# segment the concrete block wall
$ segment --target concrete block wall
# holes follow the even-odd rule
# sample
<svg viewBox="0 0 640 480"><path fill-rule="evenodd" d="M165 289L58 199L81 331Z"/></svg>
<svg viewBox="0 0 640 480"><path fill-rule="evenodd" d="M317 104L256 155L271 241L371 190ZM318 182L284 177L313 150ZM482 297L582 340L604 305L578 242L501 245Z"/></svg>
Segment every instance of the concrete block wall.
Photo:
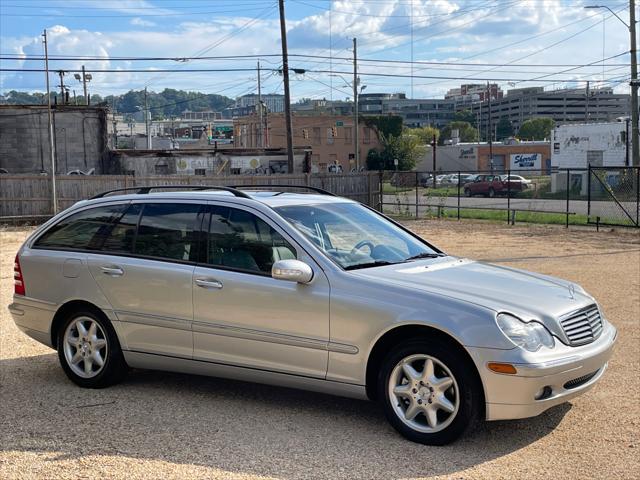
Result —
<svg viewBox="0 0 640 480"><path fill-rule="evenodd" d="M106 127L107 113L106 108L78 106L58 106L53 109L54 135L56 150L56 173L64 174L71 170L80 169L85 171L95 167L97 173L102 172L107 156L107 132ZM47 107L43 105L26 106L16 105L1 105L0 110L0 167L7 169L10 173L21 174L47 172L51 172L51 165L49 144Z"/></svg>

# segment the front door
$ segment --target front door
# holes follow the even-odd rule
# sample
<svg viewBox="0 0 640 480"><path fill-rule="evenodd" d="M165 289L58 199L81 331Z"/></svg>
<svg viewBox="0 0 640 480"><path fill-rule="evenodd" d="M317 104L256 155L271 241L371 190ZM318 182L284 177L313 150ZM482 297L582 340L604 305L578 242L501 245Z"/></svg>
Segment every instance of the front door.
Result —
<svg viewBox="0 0 640 480"><path fill-rule="evenodd" d="M257 212L242 208L218 205L211 207L209 215L205 216L203 248L206 252L193 274L194 331L194 359L212 361L223 364L324 378L327 371L329 331L329 283L323 272L286 234ZM273 279L271 275L271 266L276 260L297 258L310 264L315 273L311 283L303 284Z"/></svg>
<svg viewBox="0 0 640 480"><path fill-rule="evenodd" d="M89 267L93 276L115 311L119 321L119 333L125 344L123 348L139 352L171 355L191 358L193 349L191 325L193 315L192 302L192 278L197 258L196 239L202 218L197 215L203 206L192 203L159 203L132 204L112 230L102 246L102 253L89 254Z"/></svg>

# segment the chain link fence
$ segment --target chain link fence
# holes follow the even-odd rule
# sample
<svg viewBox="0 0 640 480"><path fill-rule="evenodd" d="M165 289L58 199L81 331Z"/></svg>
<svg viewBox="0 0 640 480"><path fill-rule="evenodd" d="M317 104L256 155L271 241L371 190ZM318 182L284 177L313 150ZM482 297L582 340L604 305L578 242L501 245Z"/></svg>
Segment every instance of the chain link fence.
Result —
<svg viewBox="0 0 640 480"><path fill-rule="evenodd" d="M428 172L402 171L383 171L379 173L381 197L380 210L393 216L420 218L431 217L470 218L499 220L513 224L520 221L525 222L588 225L614 225L638 227L638 167L597 168L583 169L532 170L478 171L439 171L435 176Z"/></svg>

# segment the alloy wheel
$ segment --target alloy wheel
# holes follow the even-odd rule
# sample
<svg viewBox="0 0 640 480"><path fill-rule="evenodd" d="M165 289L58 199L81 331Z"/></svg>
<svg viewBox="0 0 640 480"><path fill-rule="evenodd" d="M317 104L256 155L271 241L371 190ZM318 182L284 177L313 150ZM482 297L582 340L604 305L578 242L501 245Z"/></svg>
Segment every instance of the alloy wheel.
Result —
<svg viewBox="0 0 640 480"><path fill-rule="evenodd" d="M63 347L65 359L68 365L75 374L83 378L93 378L101 372L106 362L108 351L108 345L106 336L104 331L97 321L87 316L82 316L73 320L68 326L65 332L63 342Z"/></svg>
<svg viewBox="0 0 640 480"><path fill-rule="evenodd" d="M460 398L458 385L456 379L446 365L434 357L424 354L415 354L404 358L395 367L391 373L388 383L389 398L395 413L401 421L415 431L426 433L434 433L442 430L449 426L456 416L460 407Z"/></svg>

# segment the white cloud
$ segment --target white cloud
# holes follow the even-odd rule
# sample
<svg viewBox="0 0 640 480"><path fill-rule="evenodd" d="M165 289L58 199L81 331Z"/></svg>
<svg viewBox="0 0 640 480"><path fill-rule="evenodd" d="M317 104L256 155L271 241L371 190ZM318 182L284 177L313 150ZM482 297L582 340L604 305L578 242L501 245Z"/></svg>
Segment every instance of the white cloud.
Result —
<svg viewBox="0 0 640 480"><path fill-rule="evenodd" d="M152 27L157 25L153 22L139 17L134 17L130 22L131 25L135 26L148 27Z"/></svg>
<svg viewBox="0 0 640 480"><path fill-rule="evenodd" d="M94 55L108 57L104 60L83 62L94 75L91 88L97 93L110 93L142 88L148 81L152 90L167 87L209 91L226 88L225 93L236 94L249 88L257 75L253 72L144 74L132 72L98 73L105 69L147 68L151 65L140 62L117 62L108 59L118 56L140 56L187 57L206 49L209 56L260 54L278 54L280 50L279 24L276 18L257 20L244 29L251 17L216 17L209 21L192 21L173 24L175 17L149 19L142 15L151 11L149 1L102 1L101 7L121 10L141 16L130 20L132 27L118 31L94 31L57 25L49 29L50 53L60 55ZM602 26L598 25L568 41L552 45L601 20L602 14L556 0L526 0L484 8L479 2L439 0L435 1L413 0L414 60L489 63L508 63L526 55L532 55L517 63L536 64L588 63L602 58ZM387 2L343 1L332 2L332 12L311 10L312 14L295 21L289 21L288 43L291 54L329 54L329 32L331 32L334 56L350 57L351 37L358 37L360 58L410 59L409 1L391 0ZM420 78L414 80L414 96L434 97L443 94L447 89L477 78L534 78L552 70L539 67L502 67L491 70L487 67L444 67L415 65L415 75L469 77L468 80L443 80ZM292 81L293 98L315 94L329 98L330 89L317 82L332 83L337 89L342 82L318 73ZM172 62L153 62L155 68L185 69L194 68L253 68L256 60L238 61L213 61ZM628 33L613 17L606 22L605 57L628 50ZM383 91L410 91L410 79L362 76L368 92ZM41 38L1 38L6 50L18 53L42 55ZM43 75L0 76L3 81L0 88L43 89ZM292 56L291 67L328 71L330 62L324 59L304 59ZM561 76L565 79L600 79L603 71L596 64L593 68L571 71ZM360 72L411 74L406 66L372 66L362 61ZM263 75L265 91L281 89L281 77L265 71ZM333 60L333 70L351 71L350 60ZM263 68L279 68L280 57L263 57ZM605 68L605 76L624 75L626 70ZM83 61L63 62L68 68L79 68ZM621 57L607 63L623 63L628 57ZM344 98L344 92L334 91L333 98ZM536 35L541 35L521 43L514 43ZM583 21L566 27L562 26L579 20ZM357 17L347 12L365 14ZM625 91L624 83L616 88ZM12 62L4 62L8 68Z"/></svg>

